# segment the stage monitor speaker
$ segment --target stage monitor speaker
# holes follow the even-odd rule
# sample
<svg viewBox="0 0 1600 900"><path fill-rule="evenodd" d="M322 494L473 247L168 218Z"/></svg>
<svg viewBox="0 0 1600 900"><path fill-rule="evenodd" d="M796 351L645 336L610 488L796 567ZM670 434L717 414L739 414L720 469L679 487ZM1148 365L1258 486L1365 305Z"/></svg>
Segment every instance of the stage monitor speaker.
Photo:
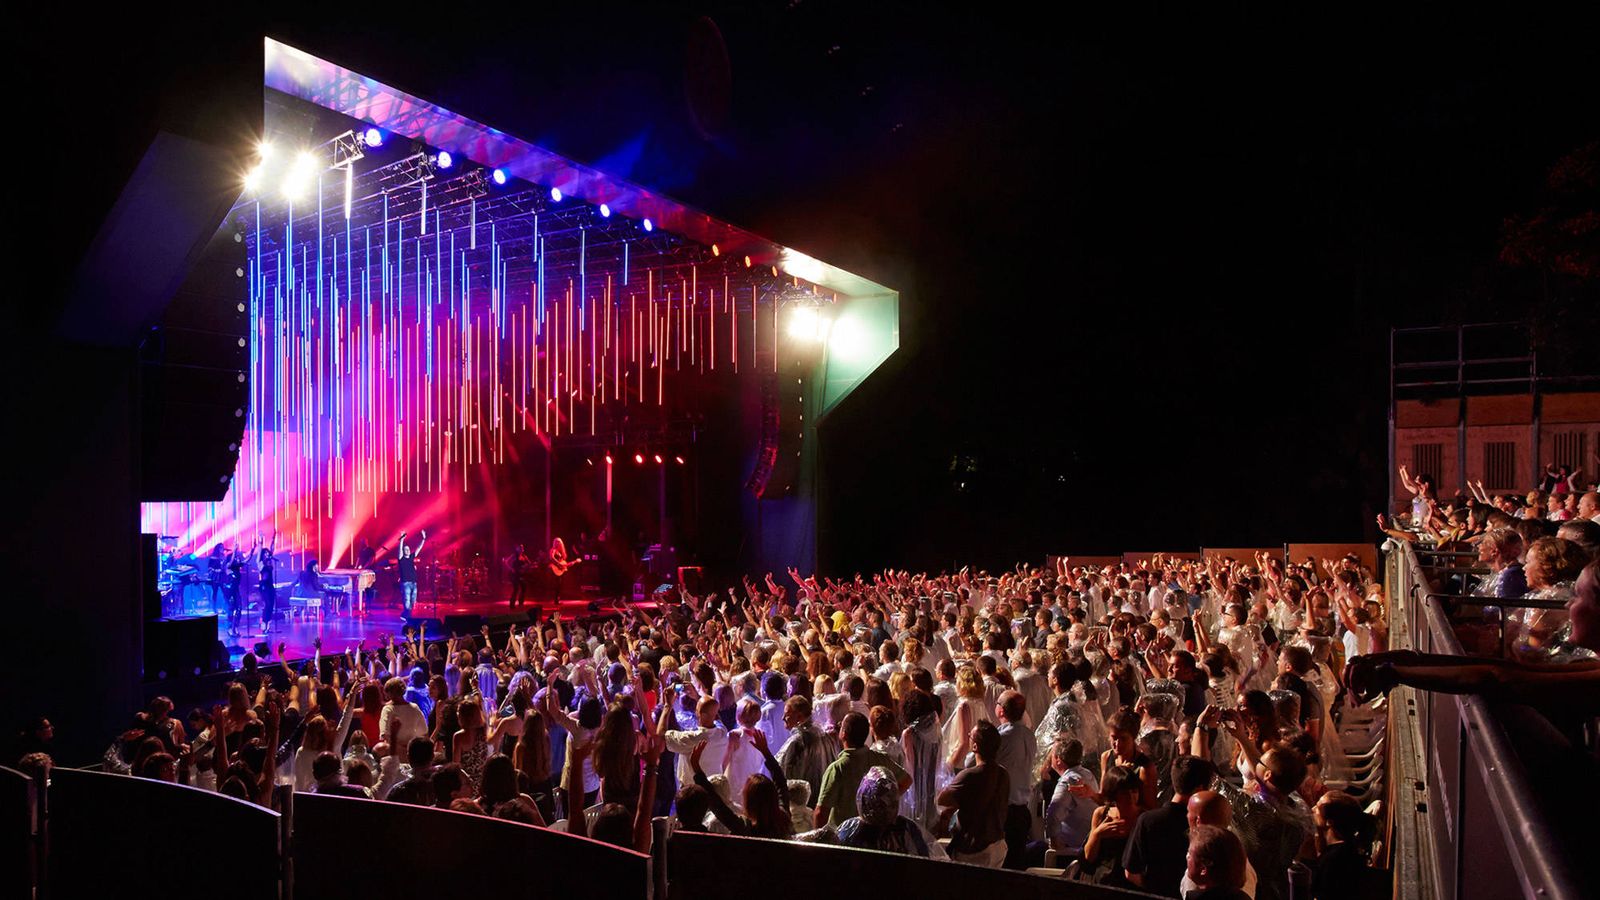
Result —
<svg viewBox="0 0 1600 900"><path fill-rule="evenodd" d="M445 635L462 635L477 634L485 623L482 616L474 614L452 614L444 617L443 628Z"/></svg>
<svg viewBox="0 0 1600 900"><path fill-rule="evenodd" d="M147 681L192 677L218 671L224 667L223 644L217 637L217 616L212 614L170 618L147 623L145 629L145 676Z"/></svg>
<svg viewBox="0 0 1600 900"><path fill-rule="evenodd" d="M271 645L266 641L257 641L251 651L257 656L258 660L265 660L270 656L271 650Z"/></svg>
<svg viewBox="0 0 1600 900"><path fill-rule="evenodd" d="M436 636L444 636L447 630L448 617L444 620L435 617L417 616L403 616L404 627L422 630L429 634Z"/></svg>
<svg viewBox="0 0 1600 900"><path fill-rule="evenodd" d="M164 310L158 325L147 333L140 345L141 433L141 497L146 501L214 501L224 499L239 456L249 404L248 258L245 221L237 215L224 222L199 255Z"/></svg>
<svg viewBox="0 0 1600 900"><path fill-rule="evenodd" d="M494 631L506 629L513 625L521 627L535 620L529 611L520 611L487 617L485 623Z"/></svg>

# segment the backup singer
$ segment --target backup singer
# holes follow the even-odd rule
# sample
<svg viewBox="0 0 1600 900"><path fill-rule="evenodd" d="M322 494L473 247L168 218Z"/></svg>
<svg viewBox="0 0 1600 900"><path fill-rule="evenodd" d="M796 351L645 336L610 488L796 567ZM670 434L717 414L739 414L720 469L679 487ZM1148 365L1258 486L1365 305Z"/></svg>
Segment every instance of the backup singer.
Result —
<svg viewBox="0 0 1600 900"><path fill-rule="evenodd" d="M274 579L275 545L277 534L275 530L272 540L264 547L259 546L260 539L257 535L259 578L259 587L263 601L262 620L262 634L267 633L275 617L275 586Z"/></svg>

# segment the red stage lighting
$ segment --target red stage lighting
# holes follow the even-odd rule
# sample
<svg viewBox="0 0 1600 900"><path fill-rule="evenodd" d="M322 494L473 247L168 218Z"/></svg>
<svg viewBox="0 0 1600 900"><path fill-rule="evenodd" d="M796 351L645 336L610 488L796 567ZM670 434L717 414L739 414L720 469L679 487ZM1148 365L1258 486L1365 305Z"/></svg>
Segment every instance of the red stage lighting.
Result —
<svg viewBox="0 0 1600 900"><path fill-rule="evenodd" d="M608 452L605 456L605 461L608 466L613 464L613 458Z"/></svg>
<svg viewBox="0 0 1600 900"><path fill-rule="evenodd" d="M635 454L635 460L636 464L643 464L644 458L642 454Z"/></svg>
<svg viewBox="0 0 1600 900"><path fill-rule="evenodd" d="M684 459L681 455L675 457L676 462L680 465L686 464Z"/></svg>
<svg viewBox="0 0 1600 900"><path fill-rule="evenodd" d="M663 461L661 454L656 454L654 457L654 462L660 465Z"/></svg>

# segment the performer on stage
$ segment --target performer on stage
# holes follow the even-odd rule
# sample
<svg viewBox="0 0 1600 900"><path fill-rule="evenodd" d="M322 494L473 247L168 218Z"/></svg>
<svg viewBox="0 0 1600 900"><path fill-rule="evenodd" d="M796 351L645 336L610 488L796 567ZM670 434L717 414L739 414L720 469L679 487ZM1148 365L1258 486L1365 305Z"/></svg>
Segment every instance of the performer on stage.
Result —
<svg viewBox="0 0 1600 900"><path fill-rule="evenodd" d="M510 608L514 609L523 604L526 598L528 579L534 564L527 554L524 545L518 544L512 554L506 558L504 562L511 581Z"/></svg>
<svg viewBox="0 0 1600 900"><path fill-rule="evenodd" d="M558 601L563 597L564 576L574 563L568 557L564 541L558 536L553 539L545 561L545 569L550 586L549 591L549 600Z"/></svg>
<svg viewBox="0 0 1600 900"><path fill-rule="evenodd" d="M406 533L402 532L399 539L399 553L398 568L403 600L404 614L409 617L416 601L418 590L418 581L417 560L427 540L427 531L423 528L420 532L421 539L414 549L406 544Z"/></svg>
<svg viewBox="0 0 1600 900"><path fill-rule="evenodd" d="M239 552L237 542L229 552L223 565L226 571L225 594L227 600L230 637L237 636L238 629L243 610L243 591L245 556Z"/></svg>
<svg viewBox="0 0 1600 900"><path fill-rule="evenodd" d="M224 594L225 582L225 568L227 560L225 546L221 542L214 547L207 560L206 581L210 588L211 606L213 611L220 613L222 609L221 600Z"/></svg>
<svg viewBox="0 0 1600 900"><path fill-rule="evenodd" d="M268 633L275 616L275 591L274 574L276 530L271 541L258 551L259 586L263 602L262 619L262 634ZM257 535L257 547L261 540Z"/></svg>

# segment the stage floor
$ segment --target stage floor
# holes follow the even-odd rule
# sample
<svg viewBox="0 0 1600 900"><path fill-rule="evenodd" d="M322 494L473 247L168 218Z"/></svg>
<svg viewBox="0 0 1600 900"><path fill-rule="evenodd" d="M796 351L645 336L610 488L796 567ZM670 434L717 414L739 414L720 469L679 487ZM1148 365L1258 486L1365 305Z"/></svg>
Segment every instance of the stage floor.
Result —
<svg viewBox="0 0 1600 900"><path fill-rule="evenodd" d="M279 618L268 635L262 635L258 608L251 607L241 618L240 629L236 636L229 634L226 612L218 613L218 637L229 650L231 665L237 667L243 654L253 648L258 641L268 640L274 648L280 641L286 644L285 655L290 661L311 657L315 653L314 639L321 638L324 653L341 653L362 641L371 649L383 634L401 634L405 626L402 605L395 600L381 599L368 604L364 613L302 614L298 609L290 616L280 600ZM497 602L421 599L413 607L414 618L441 620L448 616L471 615L487 618L530 609L532 604L525 604L514 611L505 598ZM583 598L566 599L559 603L559 615L563 623L613 610L621 598ZM191 596L187 615L208 615L213 612L209 600ZM656 603L652 600L628 604L642 609L655 609ZM437 634L429 629L429 639L449 637L441 629ZM549 601L540 604L546 616L553 610ZM600 613L590 612L590 602L600 602Z"/></svg>

